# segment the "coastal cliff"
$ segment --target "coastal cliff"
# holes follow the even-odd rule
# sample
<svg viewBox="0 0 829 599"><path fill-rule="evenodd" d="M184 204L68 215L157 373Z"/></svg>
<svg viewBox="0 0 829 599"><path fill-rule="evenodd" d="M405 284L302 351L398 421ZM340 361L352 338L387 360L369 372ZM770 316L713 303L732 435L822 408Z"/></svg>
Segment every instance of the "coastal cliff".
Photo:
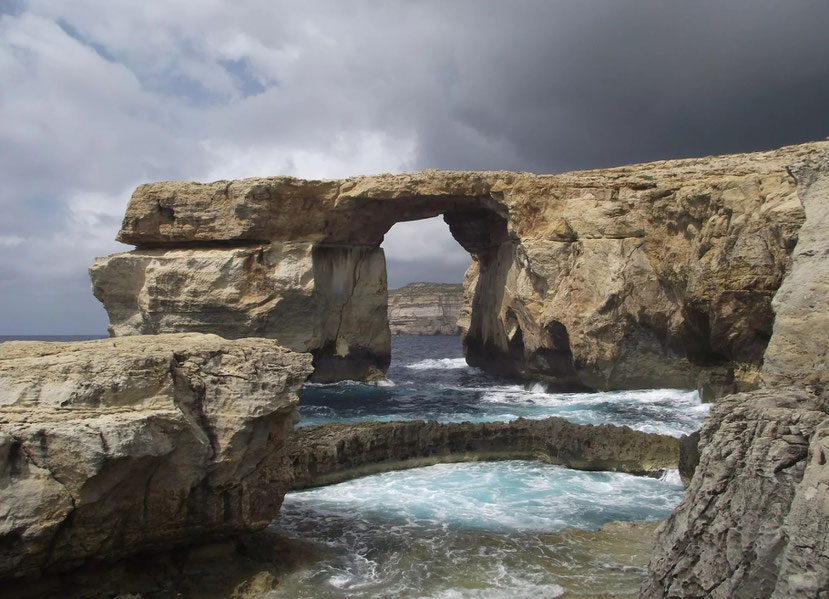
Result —
<svg viewBox="0 0 829 599"><path fill-rule="evenodd" d="M449 284L417 282L388 292L388 319L391 335L403 334L424 335L455 335L459 333L457 321L464 300L464 292L462 284Z"/></svg>
<svg viewBox="0 0 829 599"><path fill-rule="evenodd" d="M443 215L457 241L472 254L459 321L468 363L499 374L533 379L572 389L612 389L656 386L695 387L708 399L720 398L699 436L699 461L684 501L658 533L643 597L822 597L829 583L827 486L829 290L829 142L819 142L759 153L672 161L549 176L514 173L428 172L327 181L303 181L286 177L210 183L161 183L139 186L131 200L119 238L138 249L97 260L91 269L94 292L107 308L114 337L182 331L215 331L231 339L257 335L313 356L300 370L319 381L380 378L388 367L390 338L385 261L379 242L394 222ZM7 443L8 460L31 459L6 468L9 476L38 471L40 462ZM33 543L31 551L47 564L56 546ZM338 446L324 458L333 464L343 456ZM685 476L691 476L696 457L690 450ZM349 437L359 448L363 434L354 428ZM63 538L65 525L42 538ZM212 494L192 504L214 506Z"/></svg>
<svg viewBox="0 0 829 599"><path fill-rule="evenodd" d="M777 316L761 374L767 389L727 397L714 406L700 434L700 460L685 499L659 532L642 598L712 597L717 598L825 598L829 582L829 416L829 230L829 153L791 166L806 216L795 250L793 264L772 304Z"/></svg>
<svg viewBox="0 0 829 599"><path fill-rule="evenodd" d="M0 345L0 484L0 579L69 569L91 561L111 560L138 553L228 537L263 528L277 515L285 492L291 487L292 471L285 444L296 419L297 390L311 371L311 356L290 352L265 339L225 340L213 335L179 334L131 337L74 343L7 342Z"/></svg>
<svg viewBox="0 0 829 599"><path fill-rule="evenodd" d="M388 367L390 350L385 264L380 242L394 223L443 215L455 239L471 254L473 261L465 280L465 303L460 319L468 363L495 373L544 381L566 388L615 389L663 386L700 389L707 399L756 387L774 321L772 299L788 269L805 213L788 166L826 151L829 142L817 142L766 152L669 161L555 175L501 172L427 172L315 182L282 177L208 183L166 182L139 186L130 202L118 240L137 246L137 250L98 259L91 269L94 292L108 311L113 336L186 331L217 332L227 337L262 336L314 356L314 381L380 378Z"/></svg>

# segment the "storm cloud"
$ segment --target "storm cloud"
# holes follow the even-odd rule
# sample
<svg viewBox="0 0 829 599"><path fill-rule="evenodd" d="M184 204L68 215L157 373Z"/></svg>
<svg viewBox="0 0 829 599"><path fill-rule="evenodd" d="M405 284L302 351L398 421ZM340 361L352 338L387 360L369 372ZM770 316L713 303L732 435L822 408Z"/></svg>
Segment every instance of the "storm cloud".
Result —
<svg viewBox="0 0 829 599"><path fill-rule="evenodd" d="M131 191L140 182L171 179L208 180L282 174L316 178L423 169L502 169L554 172L668 158L765 149L829 136L829 4L824 0L749 0L674 2L655 0L486 2L374 0L317 2L185 0L158 2L17 0L0 5L0 334L96 333L105 330L105 313L91 295L86 270L94 256L129 249L113 241ZM416 233L411 225L396 225L385 242L393 287L417 279L457 279L468 259L439 221L429 221Z"/></svg>

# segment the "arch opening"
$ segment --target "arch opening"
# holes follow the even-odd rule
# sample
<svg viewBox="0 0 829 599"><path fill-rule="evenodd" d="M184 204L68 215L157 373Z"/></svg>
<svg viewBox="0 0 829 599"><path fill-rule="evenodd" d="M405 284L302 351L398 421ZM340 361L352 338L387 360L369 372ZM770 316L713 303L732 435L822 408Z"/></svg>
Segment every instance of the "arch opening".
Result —
<svg viewBox="0 0 829 599"><path fill-rule="evenodd" d="M325 242L316 245L313 252L315 295L321 304L320 341L313 350L315 371L311 379L317 382L332 382L345 379L376 380L384 377L391 360L391 330L389 325L388 290L414 283L466 283L467 292L458 321L462 335L478 347L481 340L489 340L492 347L506 347L499 314L506 272L511 262L513 245L508 236L506 219L487 206L482 198L435 198L421 195L405 203L405 208L395 213L379 209L384 201L378 198L360 207L370 213L356 238L367 243L361 245ZM413 318L419 314L445 318L437 306L415 307L408 310ZM488 357L485 349L472 350L473 355ZM398 325L393 332L402 332Z"/></svg>

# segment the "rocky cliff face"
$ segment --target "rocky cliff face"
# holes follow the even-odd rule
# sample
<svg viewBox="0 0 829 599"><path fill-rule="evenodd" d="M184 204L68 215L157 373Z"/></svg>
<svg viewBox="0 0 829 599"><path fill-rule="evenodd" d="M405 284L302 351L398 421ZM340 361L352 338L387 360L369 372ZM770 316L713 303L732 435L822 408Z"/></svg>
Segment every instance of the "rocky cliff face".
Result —
<svg viewBox="0 0 829 599"><path fill-rule="evenodd" d="M649 568L649 579L643 590L642 597L710 597L715 598L816 597L829 586L829 510L827 504L826 440L829 435L829 403L798 387L737 394L721 400L714 407L701 433L702 457L685 499L659 533Z"/></svg>
<svg viewBox="0 0 829 599"><path fill-rule="evenodd" d="M698 387L711 396L757 385L762 358L773 328L772 298L786 271L805 213L787 166L824 151L829 144L822 142L760 153L652 163L629 167L546 176L503 172L428 172L326 181L304 181L283 177L212 183L157 183L138 187L131 201L118 239L136 245L138 250L97 260L91 271L95 293L109 311L111 332L116 335L181 331L218 331L229 337L265 336L295 350L312 352L317 380L376 377L388 366L389 354L385 268L380 242L393 223L443 214L455 238L474 258L466 279L466 305L461 316L468 362L504 374L544 380L567 387L605 389L655 386Z"/></svg>
<svg viewBox="0 0 829 599"><path fill-rule="evenodd" d="M794 264L773 302L777 317L761 375L768 389L727 397L714 406L700 434L700 460L685 499L659 533L642 597L787 598L824 598L829 588L829 420L829 370L826 362L829 326L829 154L792 166L806 217L795 251Z"/></svg>
<svg viewBox="0 0 829 599"><path fill-rule="evenodd" d="M463 286L459 284L421 283L410 283L412 284L388 292L388 321L391 334L434 335L456 335L459 331L457 322L464 296Z"/></svg>
<svg viewBox="0 0 829 599"><path fill-rule="evenodd" d="M673 437L639 432L626 427L579 425L557 417L541 420L520 419L510 422L480 423L442 423L419 421L390 422L336 423L296 429L289 444L289 454L294 467L294 489L334 483L369 474L432 465L437 463L505 459L533 459L577 469L618 471L636 474L650 474L677 466L679 457L679 440Z"/></svg>
<svg viewBox="0 0 829 599"><path fill-rule="evenodd" d="M311 356L290 352L265 339L226 340L212 335L183 334L134 337L76 343L6 342L0 346L0 578L73 567L88 559L107 560L145 550L154 550L261 529L275 517L293 477L284 442L296 419L297 390L311 371Z"/></svg>

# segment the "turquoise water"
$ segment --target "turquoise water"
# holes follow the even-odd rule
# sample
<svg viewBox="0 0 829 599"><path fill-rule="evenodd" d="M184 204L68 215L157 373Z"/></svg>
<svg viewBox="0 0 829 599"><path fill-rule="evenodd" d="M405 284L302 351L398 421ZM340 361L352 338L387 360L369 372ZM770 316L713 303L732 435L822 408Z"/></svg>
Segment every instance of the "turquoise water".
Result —
<svg viewBox="0 0 829 599"><path fill-rule="evenodd" d="M644 575L652 527L614 544L572 531L595 531L608 522L652 521L668 517L685 493L676 471L658 479L603 472L584 472L526 461L442 465L375 475L336 485L288 494L274 530L298 543L310 543L316 558L283 578L274 597L340 598L407 597L448 598L557 597L566 591L635 593ZM458 337L394 337L389 380L374 386L349 381L332 385L305 385L300 400L301 426L336 421L423 419L445 422L492 421L559 416L578 423L628 425L635 429L678 436L699 429L708 408L693 391L666 389L580 394L550 392L543 384L501 380L466 365Z"/></svg>
<svg viewBox="0 0 829 599"><path fill-rule="evenodd" d="M663 519L682 499L683 489L675 473L661 480L615 473L590 473L525 461L449 464L376 475L336 485L288 494L274 529L291 538L314 543L326 557L284 578L276 597L554 597L560 595L576 576L600 567L617 571L608 579L625 591L636 587L644 568L601 560L584 547L565 545L551 534L570 528L595 530L607 522Z"/></svg>

